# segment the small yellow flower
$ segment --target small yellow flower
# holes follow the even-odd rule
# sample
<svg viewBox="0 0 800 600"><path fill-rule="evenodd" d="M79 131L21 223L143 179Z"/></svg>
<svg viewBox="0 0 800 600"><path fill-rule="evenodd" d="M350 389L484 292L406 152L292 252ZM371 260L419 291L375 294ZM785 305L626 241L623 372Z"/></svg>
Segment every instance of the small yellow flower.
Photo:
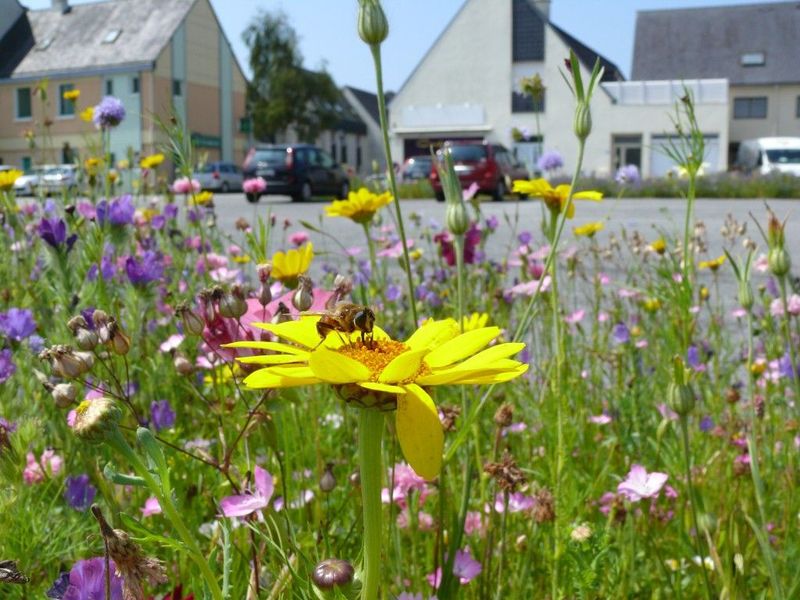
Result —
<svg viewBox="0 0 800 600"><path fill-rule="evenodd" d="M251 259L248 255L237 255L232 257L233 262L241 264L249 263Z"/></svg>
<svg viewBox="0 0 800 600"><path fill-rule="evenodd" d="M767 365L765 359L757 359L750 367L751 372L756 378L762 374L766 371Z"/></svg>
<svg viewBox="0 0 800 600"><path fill-rule="evenodd" d="M272 267L271 277L284 283L288 287L293 289L296 285L298 276L305 273L308 269L312 261L314 255L312 243L309 243L297 249L290 249L285 253L281 251L275 253L271 259Z"/></svg>
<svg viewBox="0 0 800 600"><path fill-rule="evenodd" d="M108 181L112 183L116 182L119 177L119 173L115 170L111 170L107 173L106 177Z"/></svg>
<svg viewBox="0 0 800 600"><path fill-rule="evenodd" d="M213 193L209 191L202 191L191 196L189 204L192 206L201 206L205 205L209 203L213 200Z"/></svg>
<svg viewBox="0 0 800 600"><path fill-rule="evenodd" d="M137 211L137 215L143 220L148 223L150 223L154 217L158 215L159 211L155 209L151 208L144 208L146 209L141 209Z"/></svg>
<svg viewBox="0 0 800 600"><path fill-rule="evenodd" d="M657 298L648 298L642 301L642 305L644 309L648 312L654 313L660 309L662 305L661 301Z"/></svg>
<svg viewBox="0 0 800 600"><path fill-rule="evenodd" d="M82 121L89 122L93 122L94 106L89 106L80 112L79 116Z"/></svg>
<svg viewBox="0 0 800 600"><path fill-rule="evenodd" d="M725 261L726 258L724 254L718 257L718 258L706 261L702 261L698 264L699 269L709 269L713 272L716 272L722 265Z"/></svg>
<svg viewBox="0 0 800 600"><path fill-rule="evenodd" d="M423 251L420 249L413 249L409 254L410 259L413 261L417 261L421 259L423 255Z"/></svg>
<svg viewBox="0 0 800 600"><path fill-rule="evenodd" d="M514 180L512 192L542 198L548 208L553 211L564 212L571 189L570 185L564 184L559 185L554 188L543 177L535 180ZM573 193L572 200L583 200L602 201L602 193L595 191L582 191ZM566 216L571 219L574 215L574 202L570 204Z"/></svg>
<svg viewBox="0 0 800 600"><path fill-rule="evenodd" d="M130 167L130 161L127 159L122 159L117 162L117 169L122 170L128 170Z"/></svg>
<svg viewBox="0 0 800 600"><path fill-rule="evenodd" d="M651 243L648 247L651 251L656 253L660 255L664 254L666 250L666 243L663 238L659 238Z"/></svg>
<svg viewBox="0 0 800 600"><path fill-rule="evenodd" d="M6 191L12 188L16 180L24 175L24 172L14 169L9 170L0 171L0 190Z"/></svg>
<svg viewBox="0 0 800 600"><path fill-rule="evenodd" d="M591 222L584 225L573 228L573 231L576 236L584 236L589 238L593 238L596 233L604 229L604 224L601 220L597 222Z"/></svg>
<svg viewBox="0 0 800 600"><path fill-rule="evenodd" d="M165 157L162 153L158 153L146 156L140 159L140 167L143 169L154 169L161 165L164 161Z"/></svg>
<svg viewBox="0 0 800 600"><path fill-rule="evenodd" d="M470 315L465 315L462 320L463 322L462 326L464 332L470 331L485 327L489 319L489 315L486 313L479 313L475 312Z"/></svg>
<svg viewBox="0 0 800 600"><path fill-rule="evenodd" d="M95 176L103 164L103 160L101 158L93 157L88 157L84 162L84 168L89 176Z"/></svg>
<svg viewBox="0 0 800 600"><path fill-rule="evenodd" d="M279 324L259 323L253 324L274 334L286 342L254 341L235 342L227 347L267 350L270 354L239 358L240 362L265 366L246 377L244 383L249 387L258 389L294 387L322 383L329 384L342 399L366 408L382 410L396 408L395 427L403 454L416 473L429 481L437 476L441 468L444 434L435 404L425 388L449 384L475 385L505 382L526 373L528 365L509 358L525 348L523 343L502 343L486 348L500 333L499 327L483 327L461 334L456 320L427 321L404 342L392 340L380 327L374 326L372 341L360 342L361 333L328 335L321 344L317 330L318 316L305 316L297 320Z"/></svg>
<svg viewBox="0 0 800 600"><path fill-rule="evenodd" d="M642 327L638 326L634 326L630 329L630 333L632 337L641 337L643 333Z"/></svg>
<svg viewBox="0 0 800 600"><path fill-rule="evenodd" d="M66 90L62 95L63 99L70 101L75 101L79 98L81 93L79 89Z"/></svg>
<svg viewBox="0 0 800 600"><path fill-rule="evenodd" d="M379 209L389 204L393 199L390 193L376 194L370 191L366 188L362 187L356 192L350 192L347 200L336 200L330 205L325 207L327 215L333 217L346 217L360 224L368 223Z"/></svg>
<svg viewBox="0 0 800 600"><path fill-rule="evenodd" d="M710 295L710 293L708 287L704 286L703 285L700 289L699 294L701 300L704 301L708 299Z"/></svg>

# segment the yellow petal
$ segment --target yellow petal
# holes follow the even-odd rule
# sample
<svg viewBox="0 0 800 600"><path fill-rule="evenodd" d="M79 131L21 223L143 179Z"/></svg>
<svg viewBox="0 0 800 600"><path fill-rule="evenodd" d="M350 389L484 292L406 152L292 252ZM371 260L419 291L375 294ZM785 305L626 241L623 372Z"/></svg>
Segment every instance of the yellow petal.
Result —
<svg viewBox="0 0 800 600"><path fill-rule="evenodd" d="M474 368L482 366L488 366L495 361L499 359L505 359L519 352L524 349L525 343L501 343L486 349L476 354L463 362L459 366L466 368Z"/></svg>
<svg viewBox="0 0 800 600"><path fill-rule="evenodd" d="M247 387L254 388L277 388L292 387L320 383L319 379L312 377L307 378L297 377L299 378L286 377L276 374L269 368L263 368L249 375L244 379L244 383Z"/></svg>
<svg viewBox="0 0 800 600"><path fill-rule="evenodd" d="M227 344L221 346L225 348L247 348L273 351L304 356L308 356L309 352L301 348L278 342L264 341L238 341Z"/></svg>
<svg viewBox="0 0 800 600"><path fill-rule="evenodd" d="M369 380L371 373L368 367L356 360L334 351L321 347L310 355L309 365L315 376L331 383L351 383Z"/></svg>
<svg viewBox="0 0 800 600"><path fill-rule="evenodd" d="M490 367L483 366L470 369L463 368L459 365L453 367L442 371L438 371L418 378L416 381L419 385L427 386L453 384L459 384L465 381L486 376L491 377L500 373L516 370L520 364L519 362L506 359L495 363Z"/></svg>
<svg viewBox="0 0 800 600"><path fill-rule="evenodd" d="M385 383L371 382L359 382L358 385L365 389L382 392L402 395L406 393L406 390L402 387L391 385Z"/></svg>
<svg viewBox="0 0 800 600"><path fill-rule="evenodd" d="M276 365L296 363L305 363L307 359L297 355L273 354L269 355L261 355L242 357L237 358L238 362L248 364L272 365Z"/></svg>
<svg viewBox="0 0 800 600"><path fill-rule="evenodd" d="M496 383L501 383L509 381L527 372L529 365L523 364L513 370L505 370L495 374L459 380L458 384L473 384L478 385Z"/></svg>
<svg viewBox="0 0 800 600"><path fill-rule="evenodd" d="M289 321L277 324L267 323L252 323L253 326L263 329L272 333L283 339L299 344L308 348L313 348L317 346L321 339L317 331L316 326L319 316L307 316L295 321Z"/></svg>
<svg viewBox="0 0 800 600"><path fill-rule="evenodd" d="M493 326L474 330L462 334L439 346L428 354L425 358L425 363L432 368L444 367L455 363L471 355L485 347L488 343L498 336L500 332L500 327Z"/></svg>
<svg viewBox="0 0 800 600"><path fill-rule="evenodd" d="M580 191L582 192L577 192L573 195L573 199L587 200L596 201L602 201L603 197L602 193L595 191Z"/></svg>
<svg viewBox="0 0 800 600"><path fill-rule="evenodd" d="M444 435L437 410L430 396L419 386L415 384L406 385L406 395L399 395L397 399L396 424L397 436L405 458L417 474L427 480L431 480L438 476L441 468L444 442Z"/></svg>
<svg viewBox="0 0 800 600"><path fill-rule="evenodd" d="M383 370L380 374L378 380L385 383L390 382L402 382L410 379L419 371L423 358L428 351L424 350L408 351L403 353L394 358Z"/></svg>
<svg viewBox="0 0 800 600"><path fill-rule="evenodd" d="M445 319L438 321L431 321L424 324L414 332L410 338L404 343L413 350L435 347L455 337L460 331L458 324L454 319Z"/></svg>

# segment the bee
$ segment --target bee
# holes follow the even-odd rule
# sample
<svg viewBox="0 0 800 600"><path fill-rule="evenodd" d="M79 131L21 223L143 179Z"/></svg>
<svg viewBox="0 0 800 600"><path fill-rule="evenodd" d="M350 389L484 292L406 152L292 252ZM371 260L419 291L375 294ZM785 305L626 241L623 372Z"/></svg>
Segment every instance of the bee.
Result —
<svg viewBox="0 0 800 600"><path fill-rule="evenodd" d="M361 335L361 342L367 345L371 345L375 315L372 309L366 306L345 302L339 302L330 310L320 313L320 318L316 325L317 331L321 338L320 345L331 331L348 334L359 331Z"/></svg>

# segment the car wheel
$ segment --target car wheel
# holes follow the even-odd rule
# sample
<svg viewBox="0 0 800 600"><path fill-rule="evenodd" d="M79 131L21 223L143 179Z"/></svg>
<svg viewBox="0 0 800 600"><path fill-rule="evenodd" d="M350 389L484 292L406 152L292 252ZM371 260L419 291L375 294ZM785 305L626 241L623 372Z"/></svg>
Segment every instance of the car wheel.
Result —
<svg viewBox="0 0 800 600"><path fill-rule="evenodd" d="M221 193L228 193L229 191L229 184L226 182L222 182L221 187L220 189Z"/></svg>
<svg viewBox="0 0 800 600"><path fill-rule="evenodd" d="M344 199L345 201L348 197L350 189L350 186L348 182L343 182L340 189L339 199Z"/></svg>
<svg viewBox="0 0 800 600"><path fill-rule="evenodd" d="M246 193L246 198L249 203L255 203L259 202L260 194L256 193Z"/></svg>
<svg viewBox="0 0 800 600"><path fill-rule="evenodd" d="M301 185L299 192L291 198L294 201L299 201L306 202L311 200L313 196L313 191L310 182L304 181Z"/></svg>
<svg viewBox="0 0 800 600"><path fill-rule="evenodd" d="M492 195L494 201L502 201L507 193L505 182L501 179L497 184L497 185Z"/></svg>
<svg viewBox="0 0 800 600"><path fill-rule="evenodd" d="M436 191L435 193L435 197L438 202L444 202L445 198L444 192L442 191Z"/></svg>

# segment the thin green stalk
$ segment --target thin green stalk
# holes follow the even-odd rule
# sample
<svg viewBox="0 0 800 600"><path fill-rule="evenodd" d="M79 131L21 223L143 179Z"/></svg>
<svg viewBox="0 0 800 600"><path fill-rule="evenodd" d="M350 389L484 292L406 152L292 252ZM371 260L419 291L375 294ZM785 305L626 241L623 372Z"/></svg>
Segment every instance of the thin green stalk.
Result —
<svg viewBox="0 0 800 600"><path fill-rule="evenodd" d="M694 172L689 171L689 182L687 192L687 207L685 217L684 236L683 241L684 281L687 286L690 282L690 275L693 270L693 261L689 254L689 249L690 229L693 219L693 212L695 196L695 184L696 176Z"/></svg>
<svg viewBox="0 0 800 600"><path fill-rule="evenodd" d="M798 365L796 351L791 335L790 314L788 308L788 298L786 280L786 276L780 276L779 281L783 311L782 326L785 339L784 342L788 348L791 365L792 378L791 378L795 394L795 403L800 402L800 380L798 379L797 368Z"/></svg>
<svg viewBox="0 0 800 600"><path fill-rule="evenodd" d="M371 409L360 409L358 437L363 511L363 561L362 600L377 600L380 582L381 564L381 463L381 445L384 423L384 417L381 412Z"/></svg>
<svg viewBox="0 0 800 600"><path fill-rule="evenodd" d="M385 286L382 281L377 281L378 273L378 268L374 241L373 240L370 234L370 223L363 223L362 225L364 230L370 258L370 265L372 274L371 278L375 283L381 297L384 306L386 305L385 294Z"/></svg>
<svg viewBox="0 0 800 600"><path fill-rule="evenodd" d="M418 321L415 298L415 290L411 270L411 265L403 220L391 152L388 130L388 123L382 77L382 69L380 45L373 43L370 47L373 58L376 76L378 105L380 118L380 122L390 188L394 200L398 229L403 247L404 269L406 273L412 321L411 330L416 329Z"/></svg>
<svg viewBox="0 0 800 600"><path fill-rule="evenodd" d="M217 580L195 539L188 529L174 503L170 494L165 494L163 490L139 456L130 446L117 428L107 439L108 443L128 460L138 476L145 480L146 485L157 498L165 516L175 528L185 546L191 559L196 563L214 600L222 600L223 596Z"/></svg>

